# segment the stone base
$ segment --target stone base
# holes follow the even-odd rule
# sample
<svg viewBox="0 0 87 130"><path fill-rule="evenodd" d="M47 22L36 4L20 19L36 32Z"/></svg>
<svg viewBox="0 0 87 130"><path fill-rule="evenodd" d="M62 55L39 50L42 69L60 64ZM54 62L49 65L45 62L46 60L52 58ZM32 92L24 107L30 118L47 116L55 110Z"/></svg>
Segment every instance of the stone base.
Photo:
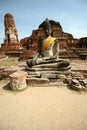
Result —
<svg viewBox="0 0 87 130"><path fill-rule="evenodd" d="M21 47L20 43L18 42L10 42L9 44L3 43L1 46L1 52L2 52L15 51L20 49Z"/></svg>
<svg viewBox="0 0 87 130"><path fill-rule="evenodd" d="M23 90L27 87L26 82L27 72L22 71L18 71L14 73L9 76L10 78L10 88L13 90L19 90L17 91Z"/></svg>
<svg viewBox="0 0 87 130"><path fill-rule="evenodd" d="M45 78L40 78L30 77L32 78L28 78L26 79L27 85L36 84L42 84L49 83L49 79Z"/></svg>

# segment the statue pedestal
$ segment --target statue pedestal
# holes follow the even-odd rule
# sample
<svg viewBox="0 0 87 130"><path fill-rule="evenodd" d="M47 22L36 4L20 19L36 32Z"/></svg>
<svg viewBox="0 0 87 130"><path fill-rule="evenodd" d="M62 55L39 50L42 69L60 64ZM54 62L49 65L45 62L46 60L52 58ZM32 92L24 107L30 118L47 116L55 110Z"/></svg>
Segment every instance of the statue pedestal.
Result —
<svg viewBox="0 0 87 130"><path fill-rule="evenodd" d="M71 67L68 60L62 60L64 61L60 60L49 60L51 61L47 60L46 63L44 62L41 64L31 66L33 67L28 67L26 68L29 73L28 72L29 77L36 77L41 78L54 79L58 79L61 74L67 75L71 73Z"/></svg>

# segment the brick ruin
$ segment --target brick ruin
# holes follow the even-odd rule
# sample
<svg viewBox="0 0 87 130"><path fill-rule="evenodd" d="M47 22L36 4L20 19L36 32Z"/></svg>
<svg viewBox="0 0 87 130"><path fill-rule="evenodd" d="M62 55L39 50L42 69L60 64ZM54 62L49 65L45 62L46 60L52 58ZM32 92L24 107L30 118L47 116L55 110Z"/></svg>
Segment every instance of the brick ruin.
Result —
<svg viewBox="0 0 87 130"><path fill-rule="evenodd" d="M18 39L18 34L15 23L14 18L11 14L7 13L4 17L4 21L5 33L5 38L3 44L1 46L1 51L7 52L8 51L12 51L19 50L21 46Z"/></svg>
<svg viewBox="0 0 87 130"><path fill-rule="evenodd" d="M59 42L60 51L60 55L64 56L70 53L72 47L73 48L74 48L78 42L78 39L73 38L73 35L68 33L63 32L62 25L61 27L60 23L52 20L49 20L51 24L52 28L52 36L57 38ZM44 33L43 29L44 23L43 21L39 26L37 30L33 30L31 36L20 40L21 45L26 49L21 56L22 60L23 59L31 58L32 56L32 51L34 55L36 52L39 39L42 39L40 38L44 37Z"/></svg>
<svg viewBox="0 0 87 130"><path fill-rule="evenodd" d="M20 42L19 43L18 36L18 31L17 31L15 23L14 18L11 14L7 13L4 17L5 34L5 36L3 44L1 44L0 52L5 52L5 54L9 53L9 55L14 56L14 55L17 56L17 55L20 56L20 59L25 60L29 58L31 58L35 55L37 51L38 42L43 36L44 38L44 30L43 32L44 21L39 25L38 29L32 31L32 34L28 37L26 37L20 40ZM78 54L74 52L77 52L78 50L78 49L83 51L84 49L85 51L87 56L87 37L85 37L78 39L74 38L72 34L64 32L60 23L53 20L49 20L52 27L52 36L57 38L59 42L60 52L60 57L67 58L67 57L70 58L79 58ZM21 49L22 48L24 49ZM14 53L15 52L17 53Z"/></svg>

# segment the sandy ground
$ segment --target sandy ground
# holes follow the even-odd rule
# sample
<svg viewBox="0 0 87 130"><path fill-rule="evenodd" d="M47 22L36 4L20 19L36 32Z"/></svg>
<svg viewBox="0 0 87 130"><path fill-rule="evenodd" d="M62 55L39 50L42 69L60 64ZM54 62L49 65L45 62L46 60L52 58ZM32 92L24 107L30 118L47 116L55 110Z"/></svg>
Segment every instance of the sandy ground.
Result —
<svg viewBox="0 0 87 130"><path fill-rule="evenodd" d="M56 87L28 87L25 91L17 92L13 92L10 90L6 90L6 87L3 88L3 82L5 87L8 81L0 81L0 126L0 130L87 130L87 92L79 92L73 91L64 86Z"/></svg>
<svg viewBox="0 0 87 130"><path fill-rule="evenodd" d="M8 80L1 80L0 83L0 130L87 130L87 92L79 92L73 91L64 86L59 85L56 87L52 87L52 85L48 87L29 87L24 91L18 92L14 92L10 90L7 90L8 87L4 86L8 84ZM80 70L84 68L84 70L87 70L87 62L85 63L77 61L78 62L72 62L72 69L75 70Z"/></svg>
<svg viewBox="0 0 87 130"><path fill-rule="evenodd" d="M71 63L71 69L74 70L87 70L87 60L83 61L84 60L72 60Z"/></svg>

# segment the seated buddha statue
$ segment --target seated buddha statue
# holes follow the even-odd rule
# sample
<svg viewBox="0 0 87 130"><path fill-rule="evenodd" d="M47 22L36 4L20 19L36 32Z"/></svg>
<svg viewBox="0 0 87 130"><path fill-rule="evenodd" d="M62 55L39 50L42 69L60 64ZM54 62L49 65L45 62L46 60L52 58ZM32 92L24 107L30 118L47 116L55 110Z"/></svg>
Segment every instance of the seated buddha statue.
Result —
<svg viewBox="0 0 87 130"><path fill-rule="evenodd" d="M70 61L66 59L67 60L63 59L60 59L59 56L59 43L57 38L56 37L52 37L51 35L52 31L51 25L48 19L46 19L44 23L44 26L43 27L45 35L44 38L41 39L38 43L38 51L37 53L33 58L26 61L28 67L31 67L35 65L50 63L50 64L56 62L58 62L58 68L61 67L66 67L70 66ZM70 67L69 68L70 70Z"/></svg>

